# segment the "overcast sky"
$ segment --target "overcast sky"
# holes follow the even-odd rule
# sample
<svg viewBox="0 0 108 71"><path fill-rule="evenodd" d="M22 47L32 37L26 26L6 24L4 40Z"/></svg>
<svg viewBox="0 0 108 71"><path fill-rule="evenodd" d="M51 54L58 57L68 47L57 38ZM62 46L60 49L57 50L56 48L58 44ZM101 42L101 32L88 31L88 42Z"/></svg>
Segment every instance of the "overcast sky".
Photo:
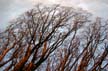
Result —
<svg viewBox="0 0 108 71"><path fill-rule="evenodd" d="M95 16L99 16L104 18L108 18L108 0L0 0L0 27L1 29L6 27L8 24L8 22L22 13L28 10L33 7L36 3L40 3L41 2L45 4L53 4L55 3L63 5L68 6L80 7L89 11L90 12L92 12Z"/></svg>

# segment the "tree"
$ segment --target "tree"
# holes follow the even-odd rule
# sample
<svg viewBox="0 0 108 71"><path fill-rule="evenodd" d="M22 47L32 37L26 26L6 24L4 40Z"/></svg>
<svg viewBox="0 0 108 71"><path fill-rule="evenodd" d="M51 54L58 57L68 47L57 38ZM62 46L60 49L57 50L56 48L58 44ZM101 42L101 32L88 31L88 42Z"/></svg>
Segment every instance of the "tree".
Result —
<svg viewBox="0 0 108 71"><path fill-rule="evenodd" d="M104 62L107 56L108 51L107 44L107 22L103 25L100 18L97 18L95 22L91 20L89 18L91 14L84 11L79 11L70 7L66 7L57 5L49 6L45 6L38 4L35 8L28 11L20 17L15 20L10 23L12 23L4 32L0 33L0 68L5 71L95 71L103 69L105 69L108 64L108 63L104 64L104 66L103 67L103 62ZM100 48L103 48L100 53L99 50Z"/></svg>
<svg viewBox="0 0 108 71"><path fill-rule="evenodd" d="M108 44L107 46L108 41L107 34L108 30L107 27L108 27L107 23L104 23L104 26L101 19L100 18L96 18L96 21L89 23L90 24L85 27L85 29L84 27L82 31L78 32L79 33L75 35L75 34L69 38L68 38L64 44L66 45L61 48L57 49L54 54L53 54L48 58L46 63L47 66L45 71L101 71L107 69L108 61L107 63L108 48ZM41 70L38 71L42 71L42 69L40 66Z"/></svg>

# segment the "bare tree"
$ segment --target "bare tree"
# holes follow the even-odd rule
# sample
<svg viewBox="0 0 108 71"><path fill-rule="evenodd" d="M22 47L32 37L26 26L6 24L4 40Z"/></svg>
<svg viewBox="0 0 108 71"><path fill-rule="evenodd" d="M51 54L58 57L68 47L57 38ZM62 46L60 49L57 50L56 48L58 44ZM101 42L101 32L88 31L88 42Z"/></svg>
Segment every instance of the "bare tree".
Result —
<svg viewBox="0 0 108 71"><path fill-rule="evenodd" d="M79 12L75 12L74 9L73 9L66 7L62 7L58 5L55 5L50 7L46 7L39 5L38 4L35 8L28 11L20 17L15 20L6 30L5 32L0 33L0 68L5 71L33 71L38 69L48 58L57 48L61 47L64 42L69 35L73 33L77 34L76 33L76 32L84 23L88 21L87 18L87 14L86 16ZM63 70L65 65L65 62L64 65L61 67L57 69L59 70ZM70 52L66 53L69 54L70 54ZM65 57L68 57L66 54ZM75 35L74 36L75 38Z"/></svg>
<svg viewBox="0 0 108 71"><path fill-rule="evenodd" d="M107 57L108 51L108 28L108 22L106 22L99 18L96 18L96 20L90 20L90 16L91 14L84 11L74 9L70 7L66 7L57 5L49 6L45 6L38 4L35 8L28 11L20 17L15 20L10 23L12 23L6 30L6 31L0 33L0 69L4 71L100 71L104 69L107 69L108 61Z"/></svg>
<svg viewBox="0 0 108 71"><path fill-rule="evenodd" d="M82 31L78 32L79 33L75 35L75 34L68 39L66 41L64 44L67 44L61 48L57 49L53 55L48 58L47 63L49 63L45 65L47 65L46 70L47 71L101 71L107 69L108 61L107 63L108 48L108 44L107 46L108 40L107 36L108 28L107 30L108 24L108 23L105 22L103 23L100 18L96 18L96 21L88 23L90 24L88 25L84 28L83 29ZM67 42L68 41L70 42Z"/></svg>

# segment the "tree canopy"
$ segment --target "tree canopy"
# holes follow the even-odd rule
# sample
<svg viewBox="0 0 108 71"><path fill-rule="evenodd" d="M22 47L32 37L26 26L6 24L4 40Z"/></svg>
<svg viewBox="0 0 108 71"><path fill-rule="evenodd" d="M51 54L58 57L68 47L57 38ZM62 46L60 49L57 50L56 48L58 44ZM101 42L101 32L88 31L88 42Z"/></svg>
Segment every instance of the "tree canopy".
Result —
<svg viewBox="0 0 108 71"><path fill-rule="evenodd" d="M38 4L32 9L26 12L22 15L16 19L11 22L12 23L4 32L0 33L0 70L7 71L101 71L99 70L107 69L108 61L108 55L107 57L108 52L108 48L107 44L108 40L108 22L104 21L100 18L91 19L91 14L83 10L79 10L69 7L60 6L60 5L45 6Z"/></svg>

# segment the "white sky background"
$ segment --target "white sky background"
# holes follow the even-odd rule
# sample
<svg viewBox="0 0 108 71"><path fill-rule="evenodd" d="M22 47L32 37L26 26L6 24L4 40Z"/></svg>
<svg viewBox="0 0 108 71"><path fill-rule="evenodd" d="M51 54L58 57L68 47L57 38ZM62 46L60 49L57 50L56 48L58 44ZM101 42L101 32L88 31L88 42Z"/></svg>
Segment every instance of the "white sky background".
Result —
<svg viewBox="0 0 108 71"><path fill-rule="evenodd" d="M90 12L92 12L95 16L99 16L104 18L108 18L108 0L0 0L0 29L3 29L7 26L9 21L14 18L21 14L27 10L28 10L33 7L36 3L41 3L39 2L46 4L57 4L55 3L67 6L81 7L82 8L89 11Z"/></svg>

